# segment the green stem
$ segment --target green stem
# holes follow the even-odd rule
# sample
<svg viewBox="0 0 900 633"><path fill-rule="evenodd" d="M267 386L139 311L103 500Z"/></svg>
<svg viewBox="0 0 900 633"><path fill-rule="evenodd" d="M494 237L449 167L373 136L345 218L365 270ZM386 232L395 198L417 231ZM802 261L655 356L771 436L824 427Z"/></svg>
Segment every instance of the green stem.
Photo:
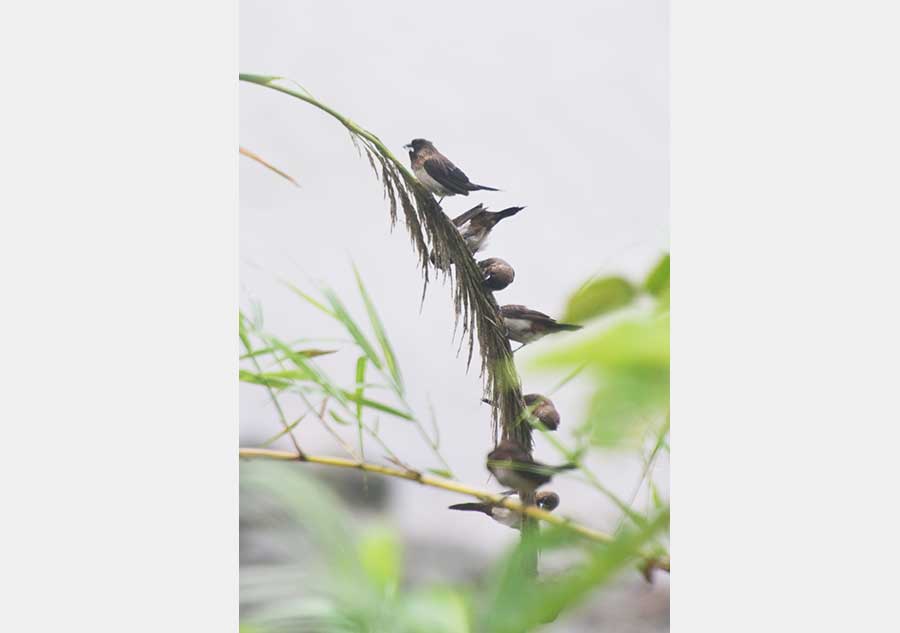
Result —
<svg viewBox="0 0 900 633"><path fill-rule="evenodd" d="M353 121L307 94L272 83L281 78L268 76L240 73L239 80L263 86L292 96L308 103L332 116L348 129L369 141L379 149L381 153L389 159L408 179L414 179L413 175L393 154L378 137L367 130L357 125Z"/></svg>

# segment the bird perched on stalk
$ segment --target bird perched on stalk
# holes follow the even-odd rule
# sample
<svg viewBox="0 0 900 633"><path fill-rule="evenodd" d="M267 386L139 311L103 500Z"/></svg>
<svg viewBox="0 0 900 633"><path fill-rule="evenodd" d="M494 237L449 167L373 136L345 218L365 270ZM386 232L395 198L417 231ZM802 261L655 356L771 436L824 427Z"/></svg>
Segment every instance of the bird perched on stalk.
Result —
<svg viewBox="0 0 900 633"><path fill-rule="evenodd" d="M522 305L511 304L500 307L501 317L506 328L508 338L522 344L520 347L538 340L548 334L564 331L574 331L580 329L584 326L571 324L559 323L551 317L535 310L530 309Z"/></svg>
<svg viewBox="0 0 900 633"><path fill-rule="evenodd" d="M473 255L486 246L488 236L496 224L505 218L513 216L526 207L510 207L497 212L488 211L484 205L480 204L451 220L462 236L468 248Z"/></svg>
<svg viewBox="0 0 900 633"><path fill-rule="evenodd" d="M550 466L535 461L528 452L515 440L508 438L501 441L495 449L487 455L487 468L497 479L503 485L514 489L520 493L530 494L543 485L549 482L555 474L561 471L577 468L577 464L566 464L558 466Z"/></svg>
<svg viewBox="0 0 900 633"><path fill-rule="evenodd" d="M552 401L548 398L539 394L528 394L523 396L524 401L532 416L540 421L549 431L554 431L558 428L560 421L560 416Z"/></svg>
<svg viewBox="0 0 900 633"><path fill-rule="evenodd" d="M489 516L502 525L520 530L522 518L521 514L508 508L489 503L471 502L473 503L462 503L448 506L453 510L480 512ZM539 508L551 513L559 504L560 500L558 495L551 491L542 491L535 494L535 505Z"/></svg>
<svg viewBox="0 0 900 633"><path fill-rule="evenodd" d="M418 138L403 147L410 149L409 156L413 172L422 185L430 192L440 197L442 202L443 197L457 195L468 196L469 192L481 190L498 191L498 189L473 183L469 179L466 174L438 151L429 140Z"/></svg>
<svg viewBox="0 0 900 633"><path fill-rule="evenodd" d="M506 261L499 258L490 258L477 262L483 275L484 286L493 291L503 290L513 282L515 275L515 271Z"/></svg>

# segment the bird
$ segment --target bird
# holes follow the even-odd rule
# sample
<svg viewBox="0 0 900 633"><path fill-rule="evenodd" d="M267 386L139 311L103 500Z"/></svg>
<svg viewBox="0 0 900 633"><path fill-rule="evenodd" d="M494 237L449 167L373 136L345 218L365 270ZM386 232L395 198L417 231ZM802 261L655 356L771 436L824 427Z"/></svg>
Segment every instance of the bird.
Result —
<svg viewBox="0 0 900 633"><path fill-rule="evenodd" d="M478 264L482 272L484 284L487 288L493 291L497 291L502 290L511 284L515 277L515 271L506 261L499 258L489 258L478 262Z"/></svg>
<svg viewBox="0 0 900 633"><path fill-rule="evenodd" d="M498 445L487 457L487 468L497 479L503 485L512 488L521 493L533 493L536 489L549 482L555 474L561 471L577 468L576 464L566 464L558 466L550 466L535 461L528 452L516 441L510 438L504 438Z"/></svg>
<svg viewBox="0 0 900 633"><path fill-rule="evenodd" d="M482 203L453 219L453 223L462 236L468 248L473 255L483 249L486 245L488 236L496 224L505 218L513 216L526 207L510 207L497 212L490 212Z"/></svg>
<svg viewBox="0 0 900 633"><path fill-rule="evenodd" d="M528 308L522 305L511 304L500 307L500 313L509 339L522 344L518 349L541 338L545 335L562 331L573 331L582 329L582 325L559 323L551 317L543 313Z"/></svg>
<svg viewBox="0 0 900 633"><path fill-rule="evenodd" d="M554 431L558 428L560 421L560 416L552 401L545 396L538 394L527 394L522 397L532 416L540 421L549 431Z"/></svg>
<svg viewBox="0 0 900 633"><path fill-rule="evenodd" d="M403 147L410 149L409 156L413 172L421 184L430 192L440 197L439 205L444 197L456 195L468 196L469 192L478 190L499 191L495 188L476 184L471 182L465 173L439 152L431 142L418 137Z"/></svg>
<svg viewBox="0 0 900 633"><path fill-rule="evenodd" d="M521 529L521 514L508 508L489 503L470 502L472 503L462 503L449 506L452 510L480 512L489 516L502 525L516 529ZM548 512L552 512L559 505L560 499L556 492L548 491L542 491L535 494L535 505L539 508Z"/></svg>

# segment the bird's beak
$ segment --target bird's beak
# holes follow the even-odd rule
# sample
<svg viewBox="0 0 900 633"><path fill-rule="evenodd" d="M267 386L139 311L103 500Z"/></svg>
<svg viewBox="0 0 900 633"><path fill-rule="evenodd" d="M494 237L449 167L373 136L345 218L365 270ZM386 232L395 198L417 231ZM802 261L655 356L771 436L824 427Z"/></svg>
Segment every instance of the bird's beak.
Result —
<svg viewBox="0 0 900 633"><path fill-rule="evenodd" d="M412 145L411 144L407 144L402 147L405 149L413 149Z"/></svg>

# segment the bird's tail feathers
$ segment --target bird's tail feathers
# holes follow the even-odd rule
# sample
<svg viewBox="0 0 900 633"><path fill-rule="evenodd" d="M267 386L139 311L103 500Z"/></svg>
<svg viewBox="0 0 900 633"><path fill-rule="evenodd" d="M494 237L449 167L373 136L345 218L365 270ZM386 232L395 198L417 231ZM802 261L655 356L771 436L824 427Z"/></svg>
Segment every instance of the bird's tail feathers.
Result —
<svg viewBox="0 0 900 633"><path fill-rule="evenodd" d="M562 331L574 331L582 329L584 327L581 325L561 323L556 323L555 326L556 329Z"/></svg>
<svg viewBox="0 0 900 633"><path fill-rule="evenodd" d="M461 503L452 505L448 507L448 509L464 511L475 511L482 512L487 514L489 512L485 504L481 503L473 502L467 503Z"/></svg>
<svg viewBox="0 0 900 633"><path fill-rule="evenodd" d="M491 191L501 191L499 189L487 186L471 183L469 186L469 190L472 191L482 190Z"/></svg>
<svg viewBox="0 0 900 633"><path fill-rule="evenodd" d="M526 207L510 207L497 212L495 216L494 216L497 221L514 215Z"/></svg>

